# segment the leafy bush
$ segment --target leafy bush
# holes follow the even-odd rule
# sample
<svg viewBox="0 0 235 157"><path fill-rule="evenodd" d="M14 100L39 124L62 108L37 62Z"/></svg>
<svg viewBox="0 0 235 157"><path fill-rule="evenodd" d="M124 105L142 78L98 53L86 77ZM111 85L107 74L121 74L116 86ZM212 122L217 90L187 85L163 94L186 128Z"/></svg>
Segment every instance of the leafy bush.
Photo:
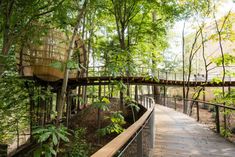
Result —
<svg viewBox="0 0 235 157"><path fill-rule="evenodd" d="M101 134L99 135L104 136L108 134L115 133L119 134L124 131L124 128L121 126L126 123L122 114L121 113L123 112L119 111L115 111L117 112L112 112L111 116L105 118L108 119L109 119L111 123L107 126L104 128L98 130L98 134Z"/></svg>
<svg viewBox="0 0 235 157"><path fill-rule="evenodd" d="M109 99L108 99L104 97L105 98L103 98L100 100L93 103L92 102L92 106L103 111L105 111L109 110L108 106L110 103Z"/></svg>
<svg viewBox="0 0 235 157"><path fill-rule="evenodd" d="M85 138L86 130L85 128L81 128L77 129L74 133L74 138L72 146L72 150L68 154L69 157L88 157L89 155L90 149L90 145L86 142Z"/></svg>
<svg viewBox="0 0 235 157"><path fill-rule="evenodd" d="M219 128L221 129L221 135L227 138L228 137L232 135L229 129L224 129L223 127Z"/></svg>

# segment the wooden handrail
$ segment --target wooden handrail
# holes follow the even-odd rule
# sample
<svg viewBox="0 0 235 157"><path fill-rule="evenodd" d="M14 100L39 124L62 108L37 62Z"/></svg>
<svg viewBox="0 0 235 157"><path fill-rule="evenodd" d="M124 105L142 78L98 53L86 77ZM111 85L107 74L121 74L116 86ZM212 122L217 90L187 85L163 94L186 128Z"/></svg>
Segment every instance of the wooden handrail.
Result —
<svg viewBox="0 0 235 157"><path fill-rule="evenodd" d="M92 157L111 157L115 155L128 141L145 123L146 121L153 111L154 107L153 107L148 110L133 124L129 127L122 133L115 138L91 156Z"/></svg>

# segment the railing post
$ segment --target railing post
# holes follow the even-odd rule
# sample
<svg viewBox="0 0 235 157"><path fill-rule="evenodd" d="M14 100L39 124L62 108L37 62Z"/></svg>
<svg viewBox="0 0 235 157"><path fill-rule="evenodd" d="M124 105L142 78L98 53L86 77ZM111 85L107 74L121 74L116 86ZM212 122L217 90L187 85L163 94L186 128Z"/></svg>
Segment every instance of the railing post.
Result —
<svg viewBox="0 0 235 157"><path fill-rule="evenodd" d="M152 100L148 98L148 102L149 102L148 108L151 108L151 103L152 105L151 101Z"/></svg>
<svg viewBox="0 0 235 157"><path fill-rule="evenodd" d="M143 97L144 96L140 95L140 103L143 104Z"/></svg>
<svg viewBox="0 0 235 157"><path fill-rule="evenodd" d="M215 108L216 112L216 118L215 116L216 120L215 118L216 124L216 129L217 133L220 133L220 123L219 112L219 108L216 104Z"/></svg>
<svg viewBox="0 0 235 157"><path fill-rule="evenodd" d="M176 111L176 97L174 97L174 101L175 109Z"/></svg>
<svg viewBox="0 0 235 157"><path fill-rule="evenodd" d="M194 101L196 102L197 114L197 121L199 121L199 105L198 101Z"/></svg>
<svg viewBox="0 0 235 157"><path fill-rule="evenodd" d="M143 157L143 143L142 134L142 130L141 130L138 135L137 138L137 157Z"/></svg>
<svg viewBox="0 0 235 157"><path fill-rule="evenodd" d="M166 106L166 87L164 85L164 101L163 105Z"/></svg>
<svg viewBox="0 0 235 157"><path fill-rule="evenodd" d="M120 110L123 111L124 109L124 99L122 90L120 90Z"/></svg>
<svg viewBox="0 0 235 157"><path fill-rule="evenodd" d="M148 97L146 97L147 106L146 106L148 110L149 106L149 101Z"/></svg>
<svg viewBox="0 0 235 157"><path fill-rule="evenodd" d="M135 101L138 102L138 88L136 84L135 87Z"/></svg>
<svg viewBox="0 0 235 157"><path fill-rule="evenodd" d="M224 107L224 114L223 112L224 118L224 129L226 132L227 128L227 123L226 110L225 105L227 104L223 103Z"/></svg>

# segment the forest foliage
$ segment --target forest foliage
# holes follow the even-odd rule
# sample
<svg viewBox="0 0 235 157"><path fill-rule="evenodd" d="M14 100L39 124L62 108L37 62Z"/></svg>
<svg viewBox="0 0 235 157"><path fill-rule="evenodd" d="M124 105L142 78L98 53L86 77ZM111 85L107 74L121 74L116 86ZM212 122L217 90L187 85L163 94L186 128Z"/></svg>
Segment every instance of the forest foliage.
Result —
<svg viewBox="0 0 235 157"><path fill-rule="evenodd" d="M0 143L11 143L15 136L23 132L29 132L32 118L30 111L31 100L35 101L37 106L41 106L36 100L49 100L54 99L51 87L40 86L32 80L28 80L21 77L23 74L19 55L23 49L33 43L42 44L40 38L47 36L49 31L53 29L60 31L66 34L73 48L72 34L74 33L81 38L84 43L84 52L76 51L72 53L72 48L68 46L67 50L71 50L71 56L65 63L59 62L53 63L49 66L65 70L77 69L79 72L100 66L106 75L113 76L131 76L142 72L141 68L149 69L141 74L147 78L153 78L154 73L160 69L158 65L165 63L164 72L170 70L182 72L181 64L177 61L169 62L164 57L168 47L169 31L174 25L176 21L182 20L186 22L194 20L196 33L194 39L190 36L186 44L182 50L185 54L187 59L183 58L185 65L183 72L186 71L189 79L191 72L195 70L192 63L196 54L200 53L204 55L204 49L207 43L213 42L217 42L220 48L221 54L216 57L208 59L204 59L205 65L204 69L207 75L210 72L209 65L213 65L216 67L235 65L235 54L223 52L223 42L227 41L233 43L234 41L234 13L228 14L218 20L215 15L218 4L208 0L167 0L163 1L155 0L51 0L44 1L38 0L5 0L0 2L0 75ZM67 132L63 130L57 130L52 126L44 126L41 131L45 133L37 138L39 143L47 142L46 148L50 154L56 154L57 149L60 139L64 141L68 141L64 135L68 136ZM120 112L114 112L108 119L111 121L109 125L101 130L103 135L115 132L121 133L123 130L122 126L125 122ZM217 91L216 96L219 96L223 92L222 97L216 97L217 103L224 103L227 105L234 105L234 88L228 93L224 91ZM108 100L100 98L92 105L99 110L108 110ZM60 110L55 110L55 103L52 110L54 117L58 116L56 128L59 128L58 123L63 117L64 101L59 106ZM210 19L214 20L213 26L218 29L211 34L206 35L206 19ZM87 58L84 65L81 65L77 58L83 52ZM225 67L221 75L235 77L234 71L227 71ZM121 92L126 91L129 87L118 81L118 87ZM133 120L135 121L134 109L138 110L138 106L134 103L129 103L133 113ZM215 77L216 82L225 81ZM32 91L42 91L32 95ZM196 92L199 98L201 89ZM195 19L202 19L202 22ZM92 72L86 74L89 76Z"/></svg>

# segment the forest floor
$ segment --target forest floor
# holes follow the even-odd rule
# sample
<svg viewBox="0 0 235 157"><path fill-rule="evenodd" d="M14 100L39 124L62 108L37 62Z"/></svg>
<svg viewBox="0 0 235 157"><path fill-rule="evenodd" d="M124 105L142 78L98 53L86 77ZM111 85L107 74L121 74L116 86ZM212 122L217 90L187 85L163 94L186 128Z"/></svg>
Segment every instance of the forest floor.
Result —
<svg viewBox="0 0 235 157"><path fill-rule="evenodd" d="M90 148L90 155L91 155L98 150L117 136L117 134L104 135L106 136L100 138L100 143L98 143L98 136L97 132L98 128L98 123L97 119L98 111L97 109L91 106L87 106L87 108L83 109L80 113L72 118L71 123L69 128L71 128L74 130L76 130L78 128L84 128L86 129L86 133L85 135L86 139L85 139L87 143L89 143L91 147ZM109 124L109 120L106 118L104 118L108 116L112 113L111 112L119 111L120 110L119 99L114 98L110 99L109 110L110 111L101 111L101 128L103 128ZM132 117L128 114L129 115L128 117L126 113L125 115L125 119L126 123L123 127L124 128L128 128L132 123Z"/></svg>

